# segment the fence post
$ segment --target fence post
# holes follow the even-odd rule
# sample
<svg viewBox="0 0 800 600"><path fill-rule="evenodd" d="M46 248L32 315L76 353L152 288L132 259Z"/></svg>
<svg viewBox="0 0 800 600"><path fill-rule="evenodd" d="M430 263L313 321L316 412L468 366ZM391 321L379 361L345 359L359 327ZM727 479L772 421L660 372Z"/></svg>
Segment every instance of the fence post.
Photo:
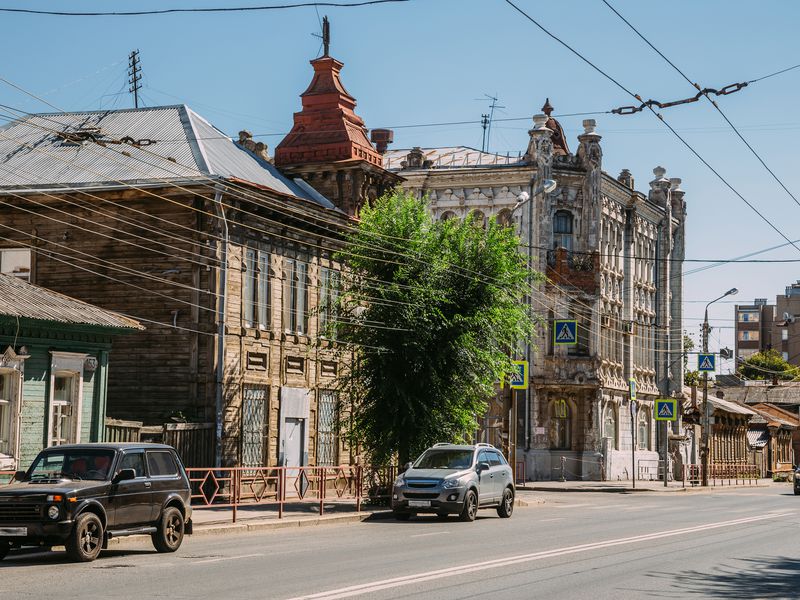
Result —
<svg viewBox="0 0 800 600"><path fill-rule="evenodd" d="M361 512L361 506L362 484L362 469L361 465L356 465L355 478L356 490L355 488L356 500L356 506L357 512Z"/></svg>
<svg viewBox="0 0 800 600"><path fill-rule="evenodd" d="M283 514L283 508L284 490L285 484L283 467L276 467L278 470L278 475L277 482L278 488L276 496L278 503L278 519L282 518Z"/></svg>
<svg viewBox="0 0 800 600"><path fill-rule="evenodd" d="M318 482L319 490L318 489L320 517L324 514L324 504L326 481L325 467L316 467L318 470Z"/></svg>
<svg viewBox="0 0 800 600"><path fill-rule="evenodd" d="M232 476L231 479L233 488L231 492L232 493L233 507L233 523L236 523L237 515L237 509L239 498L239 489L240 487L238 479L240 475L236 469L234 468L232 472Z"/></svg>

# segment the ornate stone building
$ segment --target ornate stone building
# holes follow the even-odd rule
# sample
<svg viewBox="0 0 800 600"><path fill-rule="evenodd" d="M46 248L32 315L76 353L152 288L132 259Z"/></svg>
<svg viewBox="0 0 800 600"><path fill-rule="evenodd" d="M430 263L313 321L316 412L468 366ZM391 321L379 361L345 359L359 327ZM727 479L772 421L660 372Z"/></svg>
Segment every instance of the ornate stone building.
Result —
<svg viewBox="0 0 800 600"><path fill-rule="evenodd" d="M652 412L655 398L682 394L681 313L685 205L679 179L666 179L664 169L657 166L647 194L635 191L633 177L626 169L615 179L602 170L602 149L594 120L586 120L574 154L569 149L560 124L552 116L549 101L535 119L526 153L519 157L500 156L465 148L394 150L384 154L384 166L405 178L404 187L430 199L432 213L439 218L464 218L470 211L517 227L534 268L547 277L533 286L531 308L542 320L532 357L530 394L501 391L491 404L482 438L511 450L508 440L516 437L517 464L524 461L528 480L630 478L631 472L658 462L660 445ZM577 319L577 343L568 347L554 344L554 320ZM638 411L632 418L628 383L636 381ZM551 179L558 185L553 192L544 192Z"/></svg>

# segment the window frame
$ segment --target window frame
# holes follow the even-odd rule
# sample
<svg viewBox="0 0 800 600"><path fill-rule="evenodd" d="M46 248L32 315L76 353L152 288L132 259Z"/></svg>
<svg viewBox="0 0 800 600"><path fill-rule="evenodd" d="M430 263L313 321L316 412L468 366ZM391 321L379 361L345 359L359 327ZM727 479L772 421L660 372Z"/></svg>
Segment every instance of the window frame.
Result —
<svg viewBox="0 0 800 600"><path fill-rule="evenodd" d="M242 283L242 323L247 328L257 328L261 330L270 330L271 310L270 251L265 248L249 244L245 249L242 263L243 267L244 279Z"/></svg>
<svg viewBox="0 0 800 600"><path fill-rule="evenodd" d="M83 375L84 361L88 355L81 353L51 351L51 359L47 408L47 447L72 443L81 443L83 399ZM62 407L70 404L72 414L69 415L71 431L67 437L63 437L63 432L59 431L59 437L55 436L56 417L63 418L61 409L56 410L57 407ZM55 395L56 378L71 378L72 395L69 401L56 400Z"/></svg>
<svg viewBox="0 0 800 600"><path fill-rule="evenodd" d="M0 368L0 381L4 381L0 390L0 410L4 413L0 417L0 458L15 459L18 453L18 426L20 401L22 382L20 369L11 368ZM5 452L2 438L4 434L9 438L5 441L6 447ZM3 432L4 424L5 420L6 433Z"/></svg>
<svg viewBox="0 0 800 600"><path fill-rule="evenodd" d="M165 479L178 477L180 474L180 468L176 459L176 458L170 450L164 449L147 449L144 453L148 476L151 478ZM165 474L156 474L152 468L150 462L151 457L159 454L166 454L174 466L175 470L174 472Z"/></svg>
<svg viewBox="0 0 800 600"><path fill-rule="evenodd" d="M284 261L283 329L287 333L302 335L308 335L308 286L309 280L308 263L299 259L286 257Z"/></svg>
<svg viewBox="0 0 800 600"><path fill-rule="evenodd" d="M574 249L574 226L575 218L572 212L564 209L560 209L554 212L552 225L553 243L553 249L563 248L570 252Z"/></svg>

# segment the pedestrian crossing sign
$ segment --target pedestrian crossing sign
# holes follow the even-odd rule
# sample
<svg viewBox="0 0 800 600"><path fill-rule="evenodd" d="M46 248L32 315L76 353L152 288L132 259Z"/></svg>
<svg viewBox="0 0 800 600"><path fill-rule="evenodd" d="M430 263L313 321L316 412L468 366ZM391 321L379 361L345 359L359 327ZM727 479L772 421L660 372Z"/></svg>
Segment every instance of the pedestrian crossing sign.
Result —
<svg viewBox="0 0 800 600"><path fill-rule="evenodd" d="M655 420L660 421L673 421L677 420L677 399L657 399L655 402Z"/></svg>
<svg viewBox="0 0 800 600"><path fill-rule="evenodd" d="M554 340L554 345L577 345L577 320L554 320L554 326L553 330Z"/></svg>
<svg viewBox="0 0 800 600"><path fill-rule="evenodd" d="M523 360L514 360L513 363L514 369L511 374L510 381L510 389L528 389L528 362Z"/></svg>
<svg viewBox="0 0 800 600"><path fill-rule="evenodd" d="M698 356L698 371L703 372L715 372L715 354L701 353Z"/></svg>

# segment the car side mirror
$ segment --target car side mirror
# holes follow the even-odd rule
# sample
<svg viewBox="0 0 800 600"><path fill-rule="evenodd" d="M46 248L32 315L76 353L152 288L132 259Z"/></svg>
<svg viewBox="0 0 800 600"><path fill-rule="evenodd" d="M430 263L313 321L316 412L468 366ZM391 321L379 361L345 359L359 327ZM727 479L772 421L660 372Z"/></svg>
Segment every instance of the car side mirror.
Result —
<svg viewBox="0 0 800 600"><path fill-rule="evenodd" d="M12 481L18 481L22 482L26 481L27 477L27 475L26 471L16 471L13 476Z"/></svg>
<svg viewBox="0 0 800 600"><path fill-rule="evenodd" d="M413 462L407 462L403 467L402 471L404 472L407 471L412 468L413 464Z"/></svg>
<svg viewBox="0 0 800 600"><path fill-rule="evenodd" d="M126 468L120 470L114 477L112 480L112 483L118 483L123 481L132 480L136 478L136 473L134 469L130 468Z"/></svg>
<svg viewBox="0 0 800 600"><path fill-rule="evenodd" d="M479 473L484 471L489 470L490 466L489 463L485 462L479 462L477 466L477 470Z"/></svg>

